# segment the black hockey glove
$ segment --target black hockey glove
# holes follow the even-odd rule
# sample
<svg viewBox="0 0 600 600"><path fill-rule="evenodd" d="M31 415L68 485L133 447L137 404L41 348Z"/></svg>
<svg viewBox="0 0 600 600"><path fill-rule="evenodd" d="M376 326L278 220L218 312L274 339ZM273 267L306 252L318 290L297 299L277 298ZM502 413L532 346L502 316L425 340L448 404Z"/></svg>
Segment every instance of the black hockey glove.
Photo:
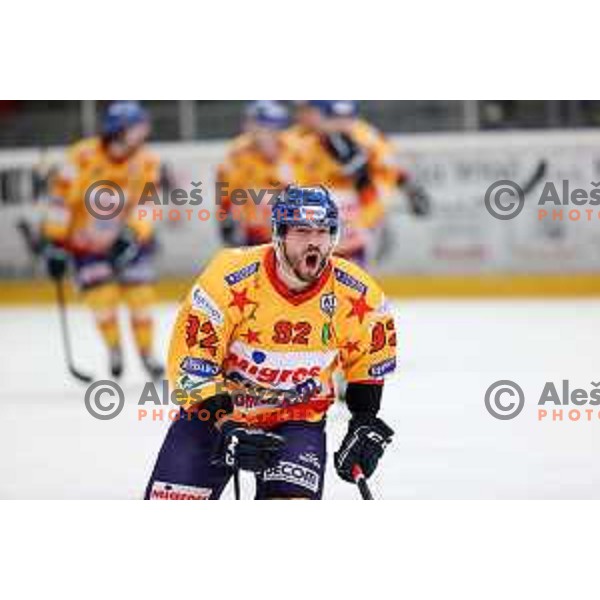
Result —
<svg viewBox="0 0 600 600"><path fill-rule="evenodd" d="M118 270L122 269L134 260L137 256L140 249L134 233L130 229L126 228L118 235L109 252L109 259L114 268Z"/></svg>
<svg viewBox="0 0 600 600"><path fill-rule="evenodd" d="M226 217L221 221L219 223L222 241L224 245L231 247L239 246L237 238L237 229L235 221L231 215L226 215Z"/></svg>
<svg viewBox="0 0 600 600"><path fill-rule="evenodd" d="M371 174L369 166L369 158L356 141L348 133L336 132L324 136L324 143L325 147L329 153L336 161L342 165L342 169L345 175L353 178L356 190L360 192L367 187L372 186Z"/></svg>
<svg viewBox="0 0 600 600"><path fill-rule="evenodd" d="M414 216L421 217L430 215L431 211L431 203L428 195L423 188L416 184L412 183L407 183L404 185L411 211Z"/></svg>
<svg viewBox="0 0 600 600"><path fill-rule="evenodd" d="M67 270L69 259L69 254L63 249L52 244L48 244L42 253L46 263L46 269L50 277L55 280L58 281L64 278Z"/></svg>
<svg viewBox="0 0 600 600"><path fill-rule="evenodd" d="M284 445L284 440L281 436L259 429L251 429L234 422L225 422L221 428L223 435L222 446L222 456L221 460L226 466L259 473L274 465L277 455Z"/></svg>
<svg viewBox="0 0 600 600"><path fill-rule="evenodd" d="M390 442L394 433L392 429L379 418L372 416L355 416L350 420L347 433L339 449L334 455L334 465L339 476L346 481L353 482L352 470L354 465L359 465L367 479L372 475L376 468L379 460L383 454L386 447Z"/></svg>

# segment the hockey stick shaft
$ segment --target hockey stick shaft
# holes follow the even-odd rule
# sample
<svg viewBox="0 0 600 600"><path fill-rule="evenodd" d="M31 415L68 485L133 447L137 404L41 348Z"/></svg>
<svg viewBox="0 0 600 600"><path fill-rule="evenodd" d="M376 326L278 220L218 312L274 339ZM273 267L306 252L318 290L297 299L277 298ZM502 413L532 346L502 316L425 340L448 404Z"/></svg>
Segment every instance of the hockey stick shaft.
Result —
<svg viewBox="0 0 600 600"><path fill-rule="evenodd" d="M241 500L240 481L240 474L239 476L240 471L237 465L234 469L233 475L234 485L234 494L235 500Z"/></svg>
<svg viewBox="0 0 600 600"><path fill-rule="evenodd" d="M546 174L547 170L547 164L546 160L542 159L538 164L529 179L522 185L523 195L527 196L541 181Z"/></svg>
<svg viewBox="0 0 600 600"><path fill-rule="evenodd" d="M63 279L56 279L56 286L57 300L59 311L63 344L68 369L75 378L88 383L93 381L92 377L77 370L74 366L67 317L67 310L66 305Z"/></svg>
<svg viewBox="0 0 600 600"><path fill-rule="evenodd" d="M369 487L365 476L360 466L355 464L352 469L352 475L353 479L358 488L360 493L363 500L372 500L374 499L371 492Z"/></svg>

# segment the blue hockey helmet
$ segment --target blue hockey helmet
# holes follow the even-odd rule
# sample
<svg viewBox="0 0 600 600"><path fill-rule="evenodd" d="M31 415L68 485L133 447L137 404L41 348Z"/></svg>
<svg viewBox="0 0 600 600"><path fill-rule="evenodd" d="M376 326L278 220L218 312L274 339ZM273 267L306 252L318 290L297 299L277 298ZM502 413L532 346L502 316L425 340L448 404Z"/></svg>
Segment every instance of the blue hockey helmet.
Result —
<svg viewBox="0 0 600 600"><path fill-rule="evenodd" d="M139 102L135 101L116 101L109 104L102 119L101 132L103 136L113 136L118 134L130 127L145 122L149 121L149 115Z"/></svg>
<svg viewBox="0 0 600 600"><path fill-rule="evenodd" d="M271 220L273 239L281 240L290 226L305 226L319 228L328 228L331 234L337 238L340 227L339 211L335 201L325 186L309 187L290 185L279 194L272 208Z"/></svg>
<svg viewBox="0 0 600 600"><path fill-rule="evenodd" d="M287 108L281 102L266 100L250 102L246 107L245 112L245 117L262 127L277 130L281 130L288 126L289 122L289 116Z"/></svg>
<svg viewBox="0 0 600 600"><path fill-rule="evenodd" d="M358 116L358 102L350 100L308 100L308 105L318 109L325 117L334 118L354 118Z"/></svg>

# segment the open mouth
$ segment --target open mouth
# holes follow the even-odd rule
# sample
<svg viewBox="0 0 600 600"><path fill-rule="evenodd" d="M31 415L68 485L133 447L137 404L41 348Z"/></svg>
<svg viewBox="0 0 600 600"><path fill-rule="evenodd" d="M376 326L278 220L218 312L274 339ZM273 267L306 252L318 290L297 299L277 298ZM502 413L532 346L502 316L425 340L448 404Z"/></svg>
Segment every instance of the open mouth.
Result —
<svg viewBox="0 0 600 600"><path fill-rule="evenodd" d="M308 269L313 270L317 268L319 264L320 255L317 251L308 252L305 256L305 264Z"/></svg>

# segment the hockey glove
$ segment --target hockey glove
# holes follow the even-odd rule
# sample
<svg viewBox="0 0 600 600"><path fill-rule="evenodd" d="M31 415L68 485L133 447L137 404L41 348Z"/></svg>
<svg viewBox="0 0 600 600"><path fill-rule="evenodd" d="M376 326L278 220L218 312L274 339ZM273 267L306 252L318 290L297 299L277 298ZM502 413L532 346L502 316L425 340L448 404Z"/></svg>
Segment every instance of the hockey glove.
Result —
<svg viewBox="0 0 600 600"><path fill-rule="evenodd" d="M347 434L343 440L339 450L334 455L334 465L339 476L346 481L353 483L352 469L354 465L359 465L367 479L372 475L376 468L379 460L383 454L386 447L391 441L394 431L378 417L366 416L355 416L350 420Z"/></svg>
<svg viewBox="0 0 600 600"><path fill-rule="evenodd" d="M231 247L240 245L237 239L238 234L236 224L231 215L227 214L223 220L219 222L220 231L222 240L224 245Z"/></svg>
<svg viewBox="0 0 600 600"><path fill-rule="evenodd" d="M47 272L52 279L58 281L64 278L67 270L69 260L69 256L67 252L61 248L52 244L48 244L42 253L45 260Z"/></svg>
<svg viewBox="0 0 600 600"><path fill-rule="evenodd" d="M430 215L431 211L431 203L428 195L423 188L413 183L405 183L405 189L412 214L418 217L424 217Z"/></svg>
<svg viewBox="0 0 600 600"><path fill-rule="evenodd" d="M222 454L225 465L231 468L237 468L257 473L273 466L277 456L284 444L284 440L281 436L259 429L251 429L234 422L226 422L222 427L223 438L222 443Z"/></svg>
<svg viewBox="0 0 600 600"><path fill-rule="evenodd" d="M134 260L138 255L140 248L134 234L130 229L126 228L119 235L112 246L109 252L109 259L114 268L118 270L122 269Z"/></svg>

